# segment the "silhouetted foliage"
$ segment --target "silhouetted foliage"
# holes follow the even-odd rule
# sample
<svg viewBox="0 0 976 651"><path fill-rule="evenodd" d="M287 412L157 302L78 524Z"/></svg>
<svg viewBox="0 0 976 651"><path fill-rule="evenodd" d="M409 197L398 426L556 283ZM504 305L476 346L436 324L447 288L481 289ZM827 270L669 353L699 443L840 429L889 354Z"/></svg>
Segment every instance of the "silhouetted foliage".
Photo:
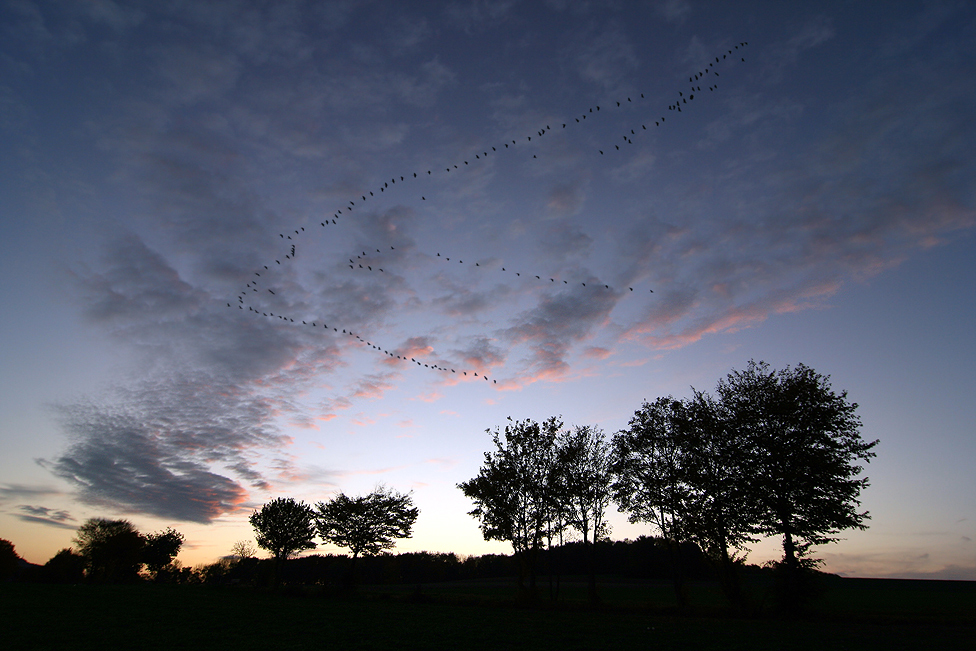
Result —
<svg viewBox="0 0 976 651"><path fill-rule="evenodd" d="M352 553L352 563L350 569L350 583L354 582L355 563L360 555L375 555L384 550L394 548L396 539L410 537L412 527L419 514L419 509L413 507L410 494L400 494L381 485L366 496L350 497L341 492L328 502L319 502L314 516L318 532L322 539L337 546L349 548Z"/></svg>
<svg viewBox="0 0 976 651"><path fill-rule="evenodd" d="M532 600L536 597L536 567L535 558L554 516L555 490L555 439L563 423L554 417L540 424L530 420L516 421L504 428L504 442L499 431L486 430L492 437L496 450L485 454L485 460L477 477L457 485L474 502L476 507L468 514L479 519L484 539L510 541L519 565L519 591ZM523 580L526 574L530 580L527 593Z"/></svg>
<svg viewBox="0 0 976 651"><path fill-rule="evenodd" d="M8 580L12 578L17 574L19 566L20 556L16 553L14 544L5 539L0 539L0 580Z"/></svg>
<svg viewBox="0 0 976 651"><path fill-rule="evenodd" d="M684 431L681 441L684 451L684 479L691 490L687 506L689 514L685 524L687 539L696 543L715 564L723 591L731 603L738 608L745 608L738 572L747 544L755 541L756 504L750 493L749 446L740 431L730 426L722 404L703 392L695 391L691 399L683 402L685 413Z"/></svg>
<svg viewBox="0 0 976 651"><path fill-rule="evenodd" d="M250 516L249 520L255 530L258 546L271 552L275 558L276 578L280 569L281 563L291 554L307 549L313 549L316 545L313 540L315 533L315 527L313 521L313 511L309 505L294 499L279 497L264 505L260 511L256 511Z"/></svg>
<svg viewBox="0 0 976 651"><path fill-rule="evenodd" d="M610 500L612 480L610 450L601 429L590 426L577 426L573 430L560 432L556 439L559 512L565 517L566 522L580 532L584 545L590 546L590 553L586 565L588 569L588 590L590 601L597 601L595 559L595 542L609 535L609 526L604 519L605 510Z"/></svg>
<svg viewBox="0 0 976 651"><path fill-rule="evenodd" d="M860 490L868 486L868 478L857 478L863 469L856 461L869 461L878 442L865 442L860 435L861 420L855 413L858 404L847 401L847 391L836 394L830 387L829 378L802 364L773 372L765 362L750 361L745 371L734 371L718 384L717 391L729 422L739 440L744 440L749 451L749 498L757 509L755 531L760 534L782 536L784 555L782 569L782 607L793 611L804 603L804 570L811 570L817 561L804 560L811 546L836 541L836 534L845 529L865 529L868 512L858 512Z"/></svg>
<svg viewBox="0 0 976 651"><path fill-rule="evenodd" d="M113 583L137 580L142 563L142 555L145 539L128 520L110 520L99 518L91 518L80 527L74 540L80 554L86 559L86 575L91 581Z"/></svg>
<svg viewBox="0 0 976 651"><path fill-rule="evenodd" d="M686 475L688 448L685 440L687 432L687 409L683 403L670 396L659 398L652 403L645 402L631 420L629 429L617 433L613 439L613 497L620 510L628 512L629 522L649 522L658 529L671 548L673 567L672 579L679 606L683 607L687 600L684 589L680 543L688 540L691 524L692 494Z"/></svg>
<svg viewBox="0 0 976 651"><path fill-rule="evenodd" d="M84 579L84 573L86 565L86 559L80 554L69 548L64 548L56 553L43 567L43 580L53 583L68 584L81 583Z"/></svg>
<svg viewBox="0 0 976 651"><path fill-rule="evenodd" d="M169 565L178 554L185 540L185 536L170 527L164 531L145 535L145 543L142 554L142 560L155 579L161 570Z"/></svg>

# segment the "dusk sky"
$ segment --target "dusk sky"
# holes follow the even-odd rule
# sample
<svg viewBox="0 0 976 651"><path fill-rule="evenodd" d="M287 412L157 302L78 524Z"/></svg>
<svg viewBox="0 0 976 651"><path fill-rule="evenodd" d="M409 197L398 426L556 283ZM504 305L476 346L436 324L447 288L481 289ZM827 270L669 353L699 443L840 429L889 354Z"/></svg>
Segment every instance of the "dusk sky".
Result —
<svg viewBox="0 0 976 651"><path fill-rule="evenodd" d="M173 526L188 537L179 559L187 566L214 561L254 534L246 518L269 499L284 495L311 502L370 491L378 482L413 495L420 519L397 551L511 552L510 544L485 541L457 484L476 476L493 429L512 417L621 430L645 400L706 390L753 358L777 369L807 363L858 404L865 440L880 439L862 500L870 528L814 550L829 571L851 576L976 579L976 5L968 2L343 2L57 1L0 0L0 533L30 562L45 563L89 517L127 518L145 533ZM614 540L657 533L610 508ZM778 539L753 545L750 563L780 557Z"/></svg>

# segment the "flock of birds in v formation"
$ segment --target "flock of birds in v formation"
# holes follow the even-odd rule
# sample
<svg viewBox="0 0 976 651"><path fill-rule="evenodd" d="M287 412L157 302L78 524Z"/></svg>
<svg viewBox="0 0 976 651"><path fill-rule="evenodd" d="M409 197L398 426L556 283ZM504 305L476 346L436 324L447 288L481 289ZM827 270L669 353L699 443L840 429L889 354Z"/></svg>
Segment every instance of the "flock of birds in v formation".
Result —
<svg viewBox="0 0 976 651"><path fill-rule="evenodd" d="M694 93L703 91L700 83L709 75L716 77L721 75L713 68L728 57L735 57L735 51L746 46L749 42L741 42L689 77L689 81L692 85L687 96L681 90L673 103L668 106L668 111L681 112L681 107L696 98ZM367 340L347 329L332 325L333 332L343 334L389 357L430 369L447 373L458 374L456 369L424 362L386 349ZM367 251L362 251L355 259L349 258L349 267L354 270L360 269L385 273L383 268L368 263ZM349 200L348 205L336 210L333 216L320 223L321 227L338 224L344 212L351 213L356 204ZM257 293L259 280L255 279L247 283L245 288L237 296L239 309L243 310L245 303L244 299L252 293ZM279 319L291 323L296 323L295 319L285 315L257 309L249 305L247 310L257 316ZM622 138L625 144L633 144L633 138L637 136L637 129L632 129L629 134L624 134ZM287 260L295 260L296 244L291 244L284 257ZM587 115L595 113L593 107L574 119L577 124L587 119ZM385 182L377 191L383 193L397 182L394 176L389 183ZM498 145L505 149L514 149L518 142L514 140ZM665 115L652 120L655 127L662 126L666 121ZM547 124L546 127L538 130L535 135L540 138L552 129ZM401 183L419 177L415 171L411 176L398 176ZM589 288L596 289L611 290L610 285L591 284ZM458 164L445 166L445 173L462 169ZM318 328L318 321L308 322L300 319L302 325ZM475 153L475 160L489 157L489 152L485 150L480 154ZM369 190L369 197L361 194L361 201L365 202L376 195ZM303 227L293 232L296 238L306 231ZM443 256L438 252L435 257L450 262L451 257ZM714 91L717 87L717 82L707 86L707 91ZM292 240L292 235L281 233L280 238ZM322 321L321 326L325 331L331 327ZM624 102L616 101L614 108L621 107ZM544 280L547 276L535 275L535 279ZM487 382L491 379L483 373L481 378ZM431 176L436 172L426 169L427 176ZM262 279L261 272L253 272L257 278ZM275 295L274 289L265 288L270 294ZM462 370L459 375L468 376L468 371ZM613 144L616 152L621 148L619 144ZM553 285L557 284L555 278L548 278ZM478 372L471 372L471 377L479 377ZM531 136L526 136L526 143L533 141ZM500 152L497 148L492 145L491 152ZM647 124L641 124L641 130L647 130ZM270 272L269 266L263 265L264 271ZM602 108L596 104L595 109L598 113ZM522 277L521 272L512 272L518 277ZM632 102L631 97L627 97L625 102ZM562 123L562 128L567 128L568 123ZM645 99L644 93L640 93L640 99ZM463 264L463 260L456 258L459 264ZM525 278L530 279L533 274L527 274ZM601 155L605 155L604 150L598 150ZM506 272L507 267L501 267L501 271ZM275 260L276 264L281 265L281 260ZM563 280L563 285L569 285L568 281ZM469 161L463 161L463 165L469 165ZM227 307L235 307L231 303L227 303ZM426 200L426 196L421 196L421 200ZM587 287L586 283L581 283L582 287ZM630 292L634 291L633 287L629 287ZM377 247L376 253L382 253ZM479 263L475 263L475 267L480 267ZM497 380L490 381L497 384Z"/></svg>

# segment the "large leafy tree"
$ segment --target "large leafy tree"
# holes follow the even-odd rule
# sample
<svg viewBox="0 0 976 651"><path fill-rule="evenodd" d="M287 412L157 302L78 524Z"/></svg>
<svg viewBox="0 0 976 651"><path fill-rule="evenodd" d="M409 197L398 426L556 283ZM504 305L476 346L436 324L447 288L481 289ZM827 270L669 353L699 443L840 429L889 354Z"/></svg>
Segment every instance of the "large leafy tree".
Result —
<svg viewBox="0 0 976 651"><path fill-rule="evenodd" d="M684 401L685 416L681 443L684 449L682 475L689 488L685 526L687 538L698 545L718 567L721 585L730 601L737 606L743 605L736 567L744 555L746 545L756 540L754 536L757 509L749 490L750 479L748 442L739 431L731 427L721 403L706 393L695 391L691 399Z"/></svg>
<svg viewBox="0 0 976 651"><path fill-rule="evenodd" d="M606 508L610 501L612 480L610 450L603 431L596 427L585 425L562 431L557 435L556 448L558 495L562 513L569 525L578 530L589 549L588 558L588 597L593 601L597 600L595 569L595 543L609 534L609 527L604 518Z"/></svg>
<svg viewBox="0 0 976 651"><path fill-rule="evenodd" d="M168 566L178 554L185 540L185 535L171 528L162 531L145 535L145 546L142 551L142 559L148 570L156 577L162 569Z"/></svg>
<svg viewBox="0 0 976 651"><path fill-rule="evenodd" d="M783 606L798 607L804 598L802 569L817 564L808 555L810 547L838 540L836 534L847 529L865 529L869 513L860 509L859 493L868 485L868 478L860 476L863 469L859 462L868 462L878 441L865 441L860 435L861 422L856 413L858 405L848 400L846 390L838 394L832 390L828 376L820 375L804 364L774 372L765 362L750 361L745 371L733 371L716 389L736 438L743 441L748 451L748 497L756 509L754 530L762 535L782 536Z"/></svg>
<svg viewBox="0 0 976 651"><path fill-rule="evenodd" d="M90 580L97 582L121 582L135 580L143 563L142 555L146 540L129 520L111 520L100 518L91 518L79 527L74 541L80 554L85 558L87 575Z"/></svg>
<svg viewBox="0 0 976 651"><path fill-rule="evenodd" d="M867 442L860 435L861 421L855 413L858 405L847 400L847 392L834 393L827 377L804 365L773 372L765 362L750 361L745 371L734 371L718 384L717 391L735 434L750 450L749 468L750 494L758 509L756 527L758 534L782 536L785 563L796 566L812 546L837 540L836 534L845 529L865 529L869 514L858 510L860 491L869 485L868 478L859 476L863 469L859 461L867 462L876 455L872 450L880 441Z"/></svg>
<svg viewBox="0 0 976 651"><path fill-rule="evenodd" d="M484 540L501 540L510 542L519 565L519 590L524 593L524 579L527 573L530 582L528 596L533 599L536 594L535 554L552 523L558 497L556 479L556 436L564 424L554 417L541 424L531 420L513 421L503 432L487 430L491 435L496 450L484 454L484 462L477 476L457 486L474 502L476 507L468 514L480 520Z"/></svg>
<svg viewBox="0 0 976 651"><path fill-rule="evenodd" d="M412 499L409 494L401 494L381 485L365 496L350 497L341 492L327 502L318 502L314 516L319 534L324 541L349 549L352 553L352 564L349 580L353 580L356 559L361 555L373 555L394 547L396 539L409 538L412 534L412 528L419 514L419 509L413 506Z"/></svg>
<svg viewBox="0 0 976 651"><path fill-rule="evenodd" d="M630 421L628 429L618 432L613 439L613 497L620 511L626 511L630 522L646 522L656 527L667 544L671 554L675 594L680 607L686 604L681 557L681 543L689 538L693 497L686 476L688 446L684 440L688 429L688 406L670 396L659 398L653 402L645 402Z"/></svg>
<svg viewBox="0 0 976 651"><path fill-rule="evenodd" d="M303 502L291 498L279 497L263 505L261 509L252 513L249 520L256 533L257 545L273 554L275 561L275 583L279 580L282 563L291 555L302 550L315 548L315 528L312 508Z"/></svg>

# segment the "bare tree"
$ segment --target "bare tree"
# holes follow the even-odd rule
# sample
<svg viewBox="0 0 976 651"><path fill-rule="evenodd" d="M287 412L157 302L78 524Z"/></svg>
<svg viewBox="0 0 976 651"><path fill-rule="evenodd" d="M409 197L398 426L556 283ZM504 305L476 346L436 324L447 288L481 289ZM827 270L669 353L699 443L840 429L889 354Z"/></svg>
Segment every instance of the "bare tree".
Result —
<svg viewBox="0 0 976 651"><path fill-rule="evenodd" d="M241 540L234 543L231 548L231 552L242 561L253 557L257 554L257 549L251 540Z"/></svg>

